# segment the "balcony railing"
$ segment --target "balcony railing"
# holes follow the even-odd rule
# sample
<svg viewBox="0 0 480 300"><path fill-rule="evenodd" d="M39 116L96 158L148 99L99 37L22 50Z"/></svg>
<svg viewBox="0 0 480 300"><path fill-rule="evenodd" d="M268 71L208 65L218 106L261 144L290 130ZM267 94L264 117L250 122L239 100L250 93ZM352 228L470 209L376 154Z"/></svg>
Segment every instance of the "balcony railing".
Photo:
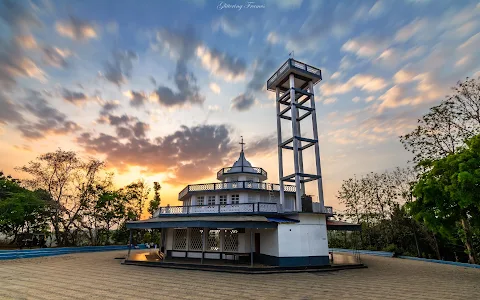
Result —
<svg viewBox="0 0 480 300"><path fill-rule="evenodd" d="M261 175L266 177L267 176L267 172L262 168L254 167L235 167L235 169L239 169L239 171L231 172L230 172L232 169L232 167L227 167L229 168L223 168L217 172L217 178L218 178L223 175L225 175L237 173L247 173Z"/></svg>
<svg viewBox="0 0 480 300"><path fill-rule="evenodd" d="M272 214L289 212L293 212L293 210L289 210L285 208L280 204L276 203L260 202L256 203L223 204L207 205L185 206L174 206L160 207L153 215L153 217L158 217L164 215L181 215L204 214L224 214L235 213ZM332 207L325 207L324 213L329 214L333 214L333 210ZM322 212L314 209L314 212Z"/></svg>
<svg viewBox="0 0 480 300"><path fill-rule="evenodd" d="M290 68L294 68L299 69L320 78L321 80L321 70L312 66L306 64L301 62L294 59L289 59L268 79L267 84L267 89L270 88L271 84L280 77L285 72Z"/></svg>
<svg viewBox="0 0 480 300"><path fill-rule="evenodd" d="M157 217L161 215L182 214L196 214L237 213L277 213L280 211L279 204L275 203L260 203L246 203L232 204L210 205L184 206L179 206L161 207L155 212L153 216Z"/></svg>
<svg viewBox="0 0 480 300"><path fill-rule="evenodd" d="M244 181L232 181L234 182L229 182L209 183L203 184L189 185L182 190L179 194L179 199L182 199L186 195L191 192L203 192L225 190L251 189L253 190L276 191L280 191L280 185L271 183L260 182ZM291 185L284 185L284 192L296 192L295 186Z"/></svg>

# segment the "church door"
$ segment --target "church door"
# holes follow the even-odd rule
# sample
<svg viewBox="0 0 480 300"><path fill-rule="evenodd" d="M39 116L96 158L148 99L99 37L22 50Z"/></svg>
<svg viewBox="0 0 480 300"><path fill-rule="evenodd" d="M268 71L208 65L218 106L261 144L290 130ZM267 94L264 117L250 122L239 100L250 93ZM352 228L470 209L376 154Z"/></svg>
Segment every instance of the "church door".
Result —
<svg viewBox="0 0 480 300"><path fill-rule="evenodd" d="M260 254L260 233L255 233L255 252L256 254Z"/></svg>

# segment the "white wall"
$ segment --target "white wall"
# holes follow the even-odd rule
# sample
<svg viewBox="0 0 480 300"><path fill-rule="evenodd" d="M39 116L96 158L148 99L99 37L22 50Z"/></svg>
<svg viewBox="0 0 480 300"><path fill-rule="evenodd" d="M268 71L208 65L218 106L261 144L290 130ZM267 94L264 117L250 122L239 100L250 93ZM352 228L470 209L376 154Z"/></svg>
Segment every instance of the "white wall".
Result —
<svg viewBox="0 0 480 300"><path fill-rule="evenodd" d="M246 229L245 232L246 233L239 233L238 236L238 243L239 241L238 248L238 252L242 253L245 252L250 252L250 229Z"/></svg>
<svg viewBox="0 0 480 300"><path fill-rule="evenodd" d="M285 257L312 256L328 256L328 245L326 223L325 216L316 214L300 214L296 217L300 220L300 223L292 224L278 224L278 237L279 257Z"/></svg>
<svg viewBox="0 0 480 300"><path fill-rule="evenodd" d="M279 252L278 245L278 236L277 229L273 228L271 229L259 229L258 231L260 234L260 253L272 256L274 256L278 257Z"/></svg>
<svg viewBox="0 0 480 300"><path fill-rule="evenodd" d="M167 233L166 234L166 244L165 249L168 250L172 250L173 248L173 228L166 228Z"/></svg>
<svg viewBox="0 0 480 300"><path fill-rule="evenodd" d="M285 211L293 211L294 207L295 200L295 196L293 195L286 195L285 199L284 208Z"/></svg>

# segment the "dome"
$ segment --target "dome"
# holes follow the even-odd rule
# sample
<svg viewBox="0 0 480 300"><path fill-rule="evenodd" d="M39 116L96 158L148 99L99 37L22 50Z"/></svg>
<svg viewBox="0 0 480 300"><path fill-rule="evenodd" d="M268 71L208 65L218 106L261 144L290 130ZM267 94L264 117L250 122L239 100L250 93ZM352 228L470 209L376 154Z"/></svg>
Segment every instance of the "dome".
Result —
<svg viewBox="0 0 480 300"><path fill-rule="evenodd" d="M256 173L252 166L250 162L246 159L243 151L241 151L238 160L234 163L230 169L224 173L236 173L243 172L252 173Z"/></svg>
<svg viewBox="0 0 480 300"><path fill-rule="evenodd" d="M223 180L230 176L234 174L238 175L242 174L249 175L255 175L254 177L258 178L259 182L267 179L267 174L265 170L257 167L253 167L251 163L246 159L245 154L243 148L243 138L241 144L242 146L241 151L238 159L234 163L231 167L223 168L217 172L217 180Z"/></svg>

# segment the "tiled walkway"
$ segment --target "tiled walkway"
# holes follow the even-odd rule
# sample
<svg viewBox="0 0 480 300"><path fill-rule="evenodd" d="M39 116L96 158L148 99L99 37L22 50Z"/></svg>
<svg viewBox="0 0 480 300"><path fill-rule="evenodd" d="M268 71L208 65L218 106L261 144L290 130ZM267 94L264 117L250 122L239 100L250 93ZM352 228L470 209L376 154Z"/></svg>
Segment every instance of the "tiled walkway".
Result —
<svg viewBox="0 0 480 300"><path fill-rule="evenodd" d="M121 265L120 261L113 258L123 255L124 251L117 252L89 253L7 261L0 261L0 299L219 299L224 300L247 299L303 299L480 299L480 270L417 261L378 257L364 256L363 261L370 268L323 273L251 275L211 272L142 267Z"/></svg>

